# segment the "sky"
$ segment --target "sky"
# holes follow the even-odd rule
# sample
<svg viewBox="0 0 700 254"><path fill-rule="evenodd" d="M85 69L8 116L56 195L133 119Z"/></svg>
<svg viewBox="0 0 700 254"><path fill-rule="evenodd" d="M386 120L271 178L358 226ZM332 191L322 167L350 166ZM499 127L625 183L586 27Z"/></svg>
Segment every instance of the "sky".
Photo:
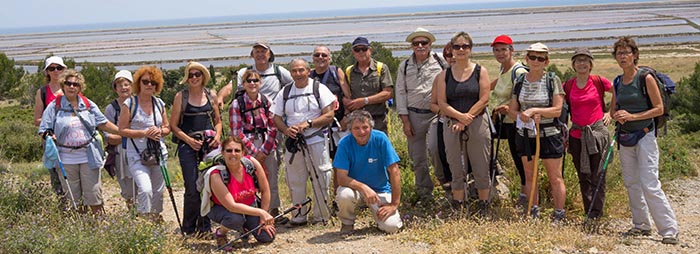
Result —
<svg viewBox="0 0 700 254"><path fill-rule="evenodd" d="M479 2L495 2L492 0L441 0L437 2L426 0L347 0L335 1L303 0L271 0L266 2L230 0L171 0L167 1L147 0L56 0L52 1L40 0L0 0L0 29L7 28L74 25L79 24L110 23L117 22L174 19L205 17L230 16L249 14L258 14L338 9L349 9L444 4Z"/></svg>

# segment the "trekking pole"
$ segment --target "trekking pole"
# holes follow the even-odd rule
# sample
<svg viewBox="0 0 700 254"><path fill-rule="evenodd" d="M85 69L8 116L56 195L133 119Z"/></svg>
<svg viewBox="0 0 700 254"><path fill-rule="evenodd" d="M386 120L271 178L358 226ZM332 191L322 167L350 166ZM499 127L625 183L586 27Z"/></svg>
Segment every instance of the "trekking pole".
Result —
<svg viewBox="0 0 700 254"><path fill-rule="evenodd" d="M46 137L46 147L52 146L51 147L56 150L55 151L58 163L60 168L70 196L73 206L76 211L78 210L76 201L72 192L72 190L68 181L66 172L59 153L58 149L55 144L53 140L53 138L48 135Z"/></svg>
<svg viewBox="0 0 700 254"><path fill-rule="evenodd" d="M465 140L466 133L465 135L466 130L462 130L459 135L460 143L460 157L461 159L462 169L465 173L464 202L463 204L466 208L466 213L468 217L470 212L469 197L469 177L468 166L464 155L466 143L468 139L468 135Z"/></svg>
<svg viewBox="0 0 700 254"><path fill-rule="evenodd" d="M617 125L613 138L611 141L606 154L605 160L602 166L601 170L599 170L600 177L595 189L594 194L592 197L590 206L586 214L586 217L584 223L584 228L589 220L591 212L592 212L593 204L598 194L601 185L605 176L606 171L609 164L608 164L611 157L614 146L618 137L620 125Z"/></svg>
<svg viewBox="0 0 700 254"><path fill-rule="evenodd" d="M533 205L534 201L535 191L537 188L538 165L540 153L540 125L539 121L536 121L536 140L535 155L533 159L533 164L534 164L532 177L533 177L528 200L528 209L526 214L529 215L531 214L531 209Z"/></svg>
<svg viewBox="0 0 700 254"><path fill-rule="evenodd" d="M487 203L488 201L489 205L492 201L494 195L493 193L495 190L495 181L497 168L495 168L492 173L490 181L489 195ZM492 137L492 152L491 165L496 165L500 144L501 138L497 137L498 141L496 142L495 155L493 152L493 135ZM499 113L494 113L498 115L496 119L498 124L499 122L500 124L497 132L499 136L501 135L504 117L504 116Z"/></svg>
<svg viewBox="0 0 700 254"><path fill-rule="evenodd" d="M321 214L323 224L326 225L327 223L325 218L323 215L324 211L330 218L330 212L328 206L328 199L322 189L321 183L315 166L313 162L313 158L308 158L307 155L311 157L311 155L308 149L308 145L306 143L302 138L302 143L300 144L303 157L304 157L306 167L312 182L312 191L314 194L314 196L318 202L322 202L321 206L319 206L319 210ZM322 199L319 198L318 192L321 192L320 195ZM313 185L314 181L316 184L317 189ZM310 164L311 168L308 168ZM307 161L310 163L306 163Z"/></svg>
<svg viewBox="0 0 700 254"><path fill-rule="evenodd" d="M235 241L239 240L249 235L258 230L266 224L259 224L259 225L252 229L240 235L226 244L217 248L216 250L219 251L224 250L224 249L233 245ZM304 200L301 204L297 204L285 210L281 213L274 217L274 219L277 219L295 210L301 209L304 206L311 202L312 200L311 198L307 197L305 201Z"/></svg>
<svg viewBox="0 0 700 254"><path fill-rule="evenodd" d="M159 150L160 162L160 169L162 173L171 201L180 230L181 234L184 235L184 233L182 230L182 226L177 208L175 199L173 194L169 177L168 172L166 167L166 163L163 154Z"/></svg>

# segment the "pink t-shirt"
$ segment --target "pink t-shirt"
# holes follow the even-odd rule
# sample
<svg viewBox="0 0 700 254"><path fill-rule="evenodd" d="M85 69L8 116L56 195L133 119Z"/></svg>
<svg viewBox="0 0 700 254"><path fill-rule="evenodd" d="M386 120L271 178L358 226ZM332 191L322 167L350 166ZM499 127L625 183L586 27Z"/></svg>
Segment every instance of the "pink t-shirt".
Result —
<svg viewBox="0 0 700 254"><path fill-rule="evenodd" d="M243 179L239 182L231 174L230 179L228 186L228 190L232 195L236 203L240 203L252 206L255 201L255 193L256 191L253 178L249 175L243 171ZM212 200L215 204L222 205L222 203L217 199L216 195L212 193ZM211 175L220 174L219 170L213 170ZM245 170L241 164L241 169Z"/></svg>
<svg viewBox="0 0 700 254"><path fill-rule="evenodd" d="M589 76L587 83L583 89L577 87L575 77L573 80L573 85L569 97L570 101L571 121L580 126L590 125L603 118L603 103L601 103L601 98L596 86L593 82L592 76ZM608 79L601 77L602 84L605 91L610 91L612 85ZM570 136L580 139L581 137L581 130L576 130L572 129L570 132Z"/></svg>

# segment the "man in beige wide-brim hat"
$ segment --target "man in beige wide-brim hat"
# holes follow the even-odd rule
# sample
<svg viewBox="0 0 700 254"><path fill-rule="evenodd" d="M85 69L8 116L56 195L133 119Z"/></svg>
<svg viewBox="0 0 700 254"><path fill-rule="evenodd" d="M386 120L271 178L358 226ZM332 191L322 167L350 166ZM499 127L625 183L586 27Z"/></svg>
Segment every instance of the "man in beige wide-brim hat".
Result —
<svg viewBox="0 0 700 254"><path fill-rule="evenodd" d="M432 90L432 86L435 76L447 67L447 62L430 48L435 40L435 36L427 30L420 27L406 37L406 41L410 43L413 53L407 60L401 63L398 70L396 86L396 99L397 111L403 123L403 133L407 138L408 150L413 161L413 169L415 176L415 184L420 200L424 203L430 203L432 197L433 183L430 176L427 150L434 161L439 159L437 148L437 135L428 135L428 133L436 133L437 126L436 115L430 109L430 101ZM442 182L445 178L442 168L435 166L435 176ZM433 165L443 165L440 163L433 163Z"/></svg>

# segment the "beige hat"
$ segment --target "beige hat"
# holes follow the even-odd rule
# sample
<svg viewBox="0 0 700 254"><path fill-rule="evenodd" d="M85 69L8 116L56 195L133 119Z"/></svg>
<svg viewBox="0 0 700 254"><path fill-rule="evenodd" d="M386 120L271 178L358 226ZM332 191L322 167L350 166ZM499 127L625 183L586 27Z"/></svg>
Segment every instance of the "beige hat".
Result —
<svg viewBox="0 0 700 254"><path fill-rule="evenodd" d="M412 42L414 38L419 37L425 37L429 39L432 44L433 41L434 43L436 39L434 35L424 28L418 27L415 31L408 35L407 39L406 37L406 42Z"/></svg>
<svg viewBox="0 0 700 254"><path fill-rule="evenodd" d="M268 62L274 62L275 58L275 57L274 53L270 47L268 42L263 40L259 40L261 41L256 41L252 48L250 54L252 58L253 53L253 49L256 47L262 47L268 50L269 50L270 54L270 59L269 57Z"/></svg>
<svg viewBox="0 0 700 254"><path fill-rule="evenodd" d="M204 77L203 83L203 86L206 86L211 78L210 72L208 70L205 66L197 62L193 61L192 61L187 64L184 74L184 76L180 84L186 84L188 79L189 73L193 68L202 72Z"/></svg>
<svg viewBox="0 0 700 254"><path fill-rule="evenodd" d="M536 52L541 52L548 53L548 48L545 44L541 43L538 42L538 43L533 44L528 47L527 51Z"/></svg>

